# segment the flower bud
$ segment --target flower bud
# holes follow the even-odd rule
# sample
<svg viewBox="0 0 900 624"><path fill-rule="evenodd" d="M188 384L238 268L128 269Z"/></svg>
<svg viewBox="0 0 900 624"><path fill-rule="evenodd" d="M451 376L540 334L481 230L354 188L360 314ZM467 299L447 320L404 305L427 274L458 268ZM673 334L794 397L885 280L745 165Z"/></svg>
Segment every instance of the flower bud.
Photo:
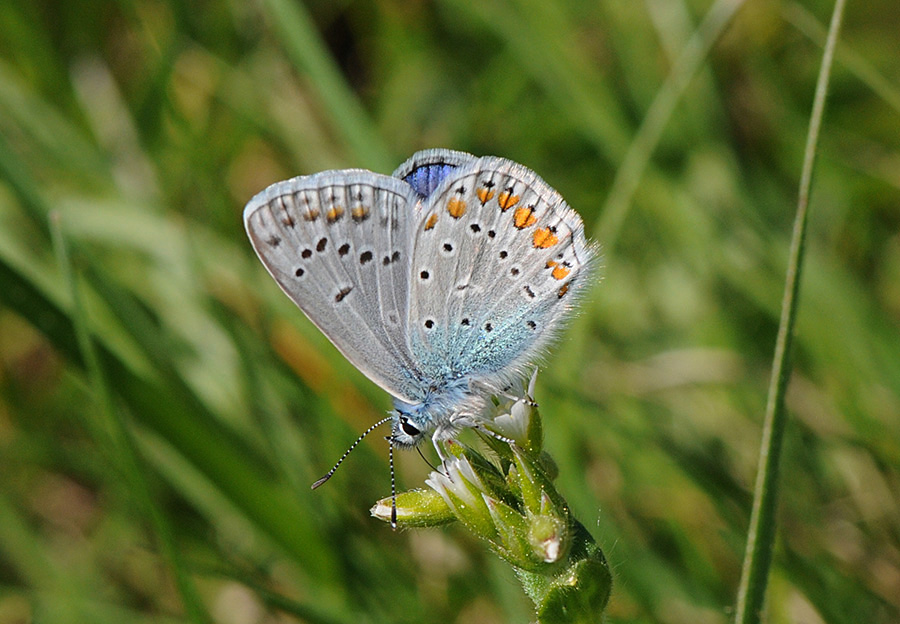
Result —
<svg viewBox="0 0 900 624"><path fill-rule="evenodd" d="M441 496L433 490L423 489L417 489L397 494L396 499L396 519L398 527L433 527L448 524L456 520L456 517ZM378 501L369 512L375 517L386 522L391 522L393 500L391 496Z"/></svg>

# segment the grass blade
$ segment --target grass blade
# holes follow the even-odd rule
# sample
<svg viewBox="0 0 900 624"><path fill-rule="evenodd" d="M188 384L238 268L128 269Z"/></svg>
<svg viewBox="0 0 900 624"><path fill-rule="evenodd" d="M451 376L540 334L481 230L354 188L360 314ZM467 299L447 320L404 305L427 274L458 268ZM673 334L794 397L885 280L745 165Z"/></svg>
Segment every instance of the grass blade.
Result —
<svg viewBox="0 0 900 624"><path fill-rule="evenodd" d="M189 621L201 624L213 622L201 600L176 544L173 530L166 515L153 500L132 434L113 398L108 380L95 349L94 340L87 324L80 292L71 264L59 213L50 213L50 224L53 243L63 276L68 285L73 308L72 318L77 341L83 358L86 364L91 384L97 396L98 409L107 425L121 468L130 482L133 493L137 496L139 505L148 515L154 530L160 541L163 553L168 562Z"/></svg>
<svg viewBox="0 0 900 624"><path fill-rule="evenodd" d="M374 124L356 96L347 84L318 34L304 5L283 0L266 0L265 7L271 18L272 26L278 34L287 55L298 69L307 73L311 84L315 86L324 108L330 112L330 118L337 126L344 140L355 152L360 163L375 170L390 170L392 162L389 153Z"/></svg>
<svg viewBox="0 0 900 624"><path fill-rule="evenodd" d="M751 624L760 621L771 563L775 531L775 518L781 449L787 418L785 407L785 396L791 373L790 353L798 307L800 283L808 218L808 205L819 135L823 116L831 69L845 4L845 0L837 0L835 5L817 84L804 155L797 207L791 241L781 313L767 403L747 546L739 589L735 622L739 624Z"/></svg>
<svg viewBox="0 0 900 624"><path fill-rule="evenodd" d="M615 245L615 240L630 207L632 198L647 164L682 94L706 57L711 47L731 21L736 12L743 4L743 0L718 0L709 10L704 20L687 43L667 79L658 92L628 150L614 180L595 230L596 237L606 246L607 254Z"/></svg>

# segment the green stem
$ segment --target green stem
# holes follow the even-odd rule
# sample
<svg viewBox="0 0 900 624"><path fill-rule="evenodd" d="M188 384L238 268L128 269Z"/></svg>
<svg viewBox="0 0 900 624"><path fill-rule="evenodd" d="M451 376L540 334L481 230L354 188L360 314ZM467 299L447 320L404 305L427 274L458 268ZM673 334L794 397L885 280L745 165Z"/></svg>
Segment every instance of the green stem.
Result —
<svg viewBox="0 0 900 624"><path fill-rule="evenodd" d="M819 134L823 117L830 72L844 8L845 0L836 0L828 37L820 69L809 127L799 190L798 202L792 235L780 321L776 344L762 437L758 470L746 550L738 596L735 620L736 624L752 624L760 621L771 563L775 531L775 517L781 448L787 420L785 408L785 395L791 372L790 354L799 298L799 291L808 217L808 205Z"/></svg>

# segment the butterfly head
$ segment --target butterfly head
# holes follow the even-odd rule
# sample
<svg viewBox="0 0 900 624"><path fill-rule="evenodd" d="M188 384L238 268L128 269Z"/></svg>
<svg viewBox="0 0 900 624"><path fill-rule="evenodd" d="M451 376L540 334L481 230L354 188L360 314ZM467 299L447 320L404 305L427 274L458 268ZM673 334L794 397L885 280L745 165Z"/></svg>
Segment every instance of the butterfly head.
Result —
<svg viewBox="0 0 900 624"><path fill-rule="evenodd" d="M426 427L415 418L415 416L398 411L393 419L391 439L394 445L401 448L412 448L417 446L427 434Z"/></svg>

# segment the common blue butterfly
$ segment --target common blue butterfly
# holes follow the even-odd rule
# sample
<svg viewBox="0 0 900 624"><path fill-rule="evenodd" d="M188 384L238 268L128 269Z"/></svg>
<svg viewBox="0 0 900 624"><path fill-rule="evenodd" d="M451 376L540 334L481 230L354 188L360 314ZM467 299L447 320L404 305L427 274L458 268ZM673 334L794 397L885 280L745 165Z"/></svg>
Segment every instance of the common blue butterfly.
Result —
<svg viewBox="0 0 900 624"><path fill-rule="evenodd" d="M284 291L350 362L393 397L394 411L383 422L391 421L391 447L414 447L429 435L441 455L440 442L453 437L464 427L476 427L489 398L522 379L529 364L538 356L570 314L580 292L585 289L597 249L586 240L582 221L555 190L529 169L509 160L434 148L414 154L390 176L359 169L328 171L275 183L251 199L244 211L244 224L257 255Z"/></svg>

